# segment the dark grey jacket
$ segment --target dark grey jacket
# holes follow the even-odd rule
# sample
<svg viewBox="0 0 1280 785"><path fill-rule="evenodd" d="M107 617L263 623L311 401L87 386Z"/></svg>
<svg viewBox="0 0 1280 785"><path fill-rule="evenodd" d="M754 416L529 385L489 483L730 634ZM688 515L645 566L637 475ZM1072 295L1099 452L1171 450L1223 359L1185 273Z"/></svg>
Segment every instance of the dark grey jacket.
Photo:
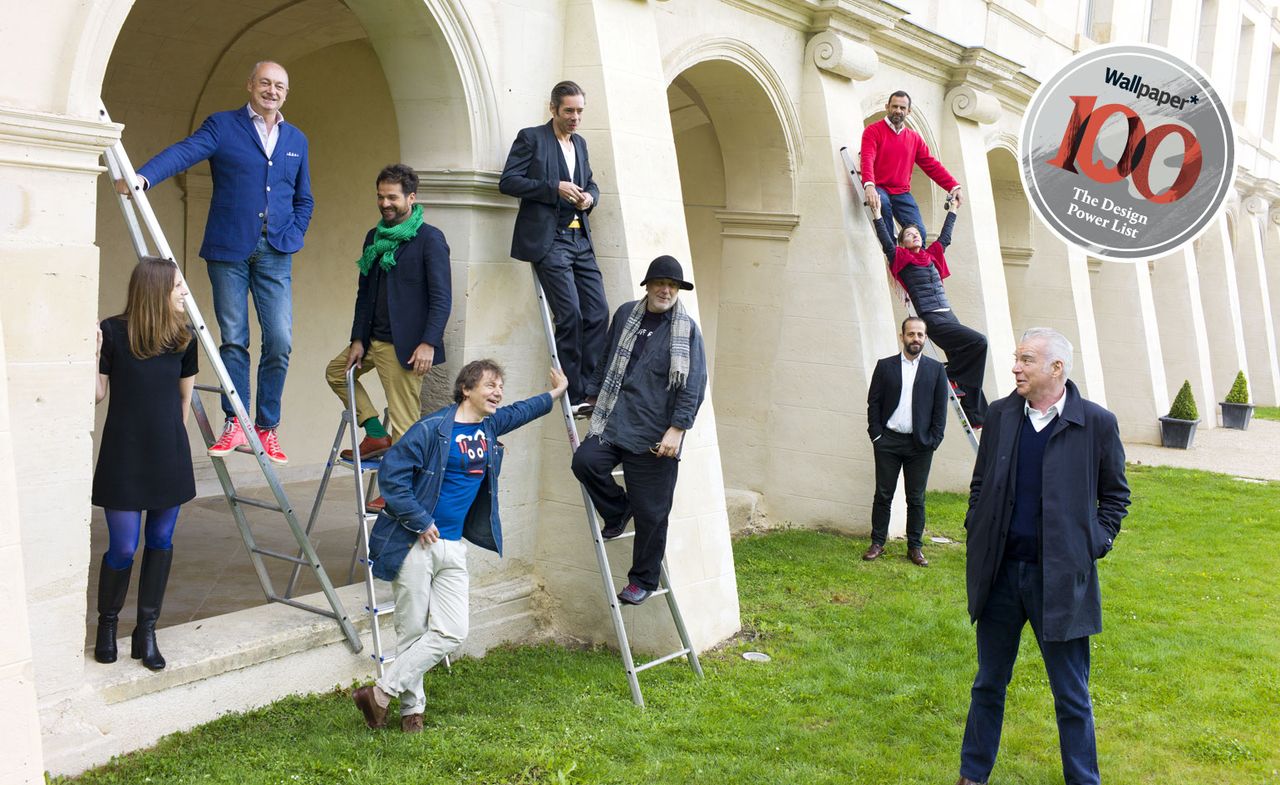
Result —
<svg viewBox="0 0 1280 785"><path fill-rule="evenodd" d="M693 322L690 338L690 369L685 387L677 389L667 389L670 364L670 330L674 307L645 344L641 355L630 358L628 371L602 437L604 441L634 453L643 453L660 441L669 426L687 430L691 428L705 395L707 375L703 341L697 323ZM607 350L597 365L595 377L586 384L585 393L590 397L598 395L609 365L617 349L623 328L637 301L631 301L620 306L614 313L608 334Z"/></svg>
<svg viewBox="0 0 1280 785"><path fill-rule="evenodd" d="M1044 455L1040 562L1044 578L1043 639L1053 641L1065 641L1101 632L1101 602L1096 560L1106 555L1119 531L1130 501L1125 472L1125 456L1114 414L1082 397L1073 382L1068 380L1064 411L1055 422ZM969 613L974 622L981 615L1002 560L1014 502L1017 452L1025 399L1016 392L990 405L971 483L970 505L964 522L967 533L967 582Z"/></svg>
<svg viewBox="0 0 1280 785"><path fill-rule="evenodd" d="M938 270L934 265L924 266L908 264L898 274L918 314L922 314L951 308ZM880 241L888 262L892 265L896 253L897 243L887 227L887 216L879 221L873 221ZM952 238L952 232L956 219L956 213L950 211L936 241L944 249L949 246Z"/></svg>

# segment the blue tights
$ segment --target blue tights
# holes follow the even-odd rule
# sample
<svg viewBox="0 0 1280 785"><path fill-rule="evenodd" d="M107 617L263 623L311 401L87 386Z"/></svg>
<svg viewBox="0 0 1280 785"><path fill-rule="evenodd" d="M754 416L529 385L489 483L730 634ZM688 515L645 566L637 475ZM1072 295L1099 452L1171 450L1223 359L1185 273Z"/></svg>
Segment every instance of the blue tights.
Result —
<svg viewBox="0 0 1280 785"><path fill-rule="evenodd" d="M142 526L142 511L104 509L109 532L109 545L104 560L111 569L120 570L131 566ZM158 550L170 550L172 546L172 536L177 521L180 505L168 508L147 510L145 532L147 548Z"/></svg>

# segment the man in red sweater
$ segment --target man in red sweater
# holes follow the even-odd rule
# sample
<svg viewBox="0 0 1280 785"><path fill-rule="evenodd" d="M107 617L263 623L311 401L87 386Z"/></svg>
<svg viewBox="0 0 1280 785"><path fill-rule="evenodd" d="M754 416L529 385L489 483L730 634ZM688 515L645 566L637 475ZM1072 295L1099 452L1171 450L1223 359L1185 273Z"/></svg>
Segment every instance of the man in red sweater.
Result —
<svg viewBox="0 0 1280 785"><path fill-rule="evenodd" d="M917 165L955 201L958 207L961 202L961 186L931 153L920 134L904 125L911 111L911 98L905 91L897 91L890 96L886 106L886 116L882 122L875 122L864 129L861 145L861 166L866 201L873 211L886 207L884 219L891 235L897 236L893 221L897 221L898 229L911 223L919 227L923 244L926 232L918 206L910 192L912 165Z"/></svg>

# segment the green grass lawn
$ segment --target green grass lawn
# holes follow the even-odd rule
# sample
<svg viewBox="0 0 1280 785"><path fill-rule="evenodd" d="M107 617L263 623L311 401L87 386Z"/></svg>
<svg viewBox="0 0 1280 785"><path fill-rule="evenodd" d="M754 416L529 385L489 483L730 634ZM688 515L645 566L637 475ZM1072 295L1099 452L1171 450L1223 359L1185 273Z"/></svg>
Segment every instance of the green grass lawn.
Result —
<svg viewBox="0 0 1280 785"><path fill-rule="evenodd" d="M1254 417L1267 420L1280 421L1280 407L1263 407L1259 406L1254 408Z"/></svg>
<svg viewBox="0 0 1280 785"><path fill-rule="evenodd" d="M574 651L550 645L496 649L481 660L462 660L448 673L429 673L427 729L420 737L366 730L344 687L327 694L287 699L259 711L228 716L68 781L79 783L671 783L953 783L975 661L973 633L965 614L963 545L928 545L929 569L911 566L899 541L875 564L859 560L866 541L810 531L783 531L738 541L735 546L744 632L720 650L703 656L706 678L698 681L682 663L665 665L641 675L648 709L632 707L617 655L604 650ZM1280 484L1248 484L1201 472L1131 466L1134 505L1113 553L1101 563L1105 632L1094 638L1093 689L1103 781L1125 785L1148 783L1280 784L1280 619L1276 607L1280 554ZM1001 751L993 783L1061 784L1056 728L1044 669L1028 628L1009 696ZM956 494L930 494L930 533L961 540L964 499ZM748 649L767 652L772 663L749 663L739 656Z"/></svg>

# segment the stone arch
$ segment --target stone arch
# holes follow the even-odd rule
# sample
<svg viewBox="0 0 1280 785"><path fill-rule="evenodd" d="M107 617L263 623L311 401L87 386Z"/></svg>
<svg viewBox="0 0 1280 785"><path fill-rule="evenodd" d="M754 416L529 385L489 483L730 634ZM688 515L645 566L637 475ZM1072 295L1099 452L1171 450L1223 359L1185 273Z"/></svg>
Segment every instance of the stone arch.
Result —
<svg viewBox="0 0 1280 785"><path fill-rule="evenodd" d="M932 232L936 232L943 219L943 201L938 198L937 190L930 179L917 166L912 168L911 183L911 193L916 200L927 228ZM937 157L940 148L935 133L923 112L913 112L906 119L906 126L920 134L931 152ZM885 118L886 114L883 103L877 103L876 99L868 97L863 103L864 118L863 123L864 128Z"/></svg>
<svg viewBox="0 0 1280 785"><path fill-rule="evenodd" d="M794 110L777 77L757 53L740 42L715 39L668 58L668 100L678 162L702 327L706 339L726 487L762 493L769 478L770 390L780 337L790 233L796 222L796 180L799 132Z"/></svg>
<svg viewBox="0 0 1280 785"><path fill-rule="evenodd" d="M96 84L115 120L125 124L124 139L135 166L195 129L209 113L245 105L244 79L253 63L266 58L283 62L293 83L283 114L309 136L315 211L305 247L293 258L294 349L285 390L282 436L301 476L314 475L337 425L333 398L322 382L325 364L348 340L355 279L352 269L363 235L378 218L372 200L374 176L383 165L400 160L424 173L419 198L427 199L440 171L492 170L500 166L495 101L475 36L459 0L285 0L264 11L184 0L136 0L105 7L100 16L127 11L111 31L99 30L95 40L107 41L109 53ZM212 183L203 163L152 190L150 197L208 324L215 325L207 276L198 255ZM98 191L97 241L101 250L99 311L114 314L122 303L123 283L135 261L104 177ZM246 559L229 558L214 582L189 587L216 599L207 606L198 602L197 618L235 609L217 598L236 597L241 607L262 602ZM430 202L431 221L455 238L466 230L469 212L439 210ZM345 574L349 547L320 554L335 581ZM165 623L185 623L178 596ZM465 268L466 251L454 248L456 267ZM196 455L197 478L209 469L202 455ZM208 514L224 519L226 509L210 503ZM252 319L251 353L257 355L256 321ZM162 90L147 90L148 80L163 80ZM261 483L260 473L246 472L242 479ZM213 399L204 399L212 415L218 407ZM439 386L432 376L427 397ZM378 403L380 386L369 388Z"/></svg>

